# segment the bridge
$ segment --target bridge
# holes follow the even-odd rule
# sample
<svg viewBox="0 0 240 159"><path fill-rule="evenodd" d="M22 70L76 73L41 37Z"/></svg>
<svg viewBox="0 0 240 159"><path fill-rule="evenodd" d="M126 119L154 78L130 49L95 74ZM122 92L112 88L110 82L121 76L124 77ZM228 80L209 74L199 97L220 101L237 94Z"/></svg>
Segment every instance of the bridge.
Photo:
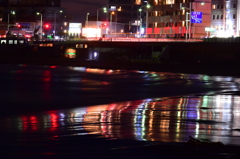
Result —
<svg viewBox="0 0 240 159"><path fill-rule="evenodd" d="M29 42L25 49L22 47L13 47L15 42L5 44L4 46L5 52L0 54L2 58L16 58L45 59L75 59L79 61L93 60L98 61L117 61L150 62L198 62L229 61L240 62L240 54L238 50L239 38L230 38L220 39L222 38L212 39L176 39L140 38L118 38L103 38L99 40L99 38L90 38L82 40L60 41L33 41Z"/></svg>

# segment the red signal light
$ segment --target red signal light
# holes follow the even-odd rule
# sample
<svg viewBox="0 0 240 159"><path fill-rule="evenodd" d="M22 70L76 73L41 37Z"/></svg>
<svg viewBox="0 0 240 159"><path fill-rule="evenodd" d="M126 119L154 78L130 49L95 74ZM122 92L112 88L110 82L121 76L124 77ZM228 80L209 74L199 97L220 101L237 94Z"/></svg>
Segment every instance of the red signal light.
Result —
<svg viewBox="0 0 240 159"><path fill-rule="evenodd" d="M19 24L16 26L19 28L21 28L21 25Z"/></svg>
<svg viewBox="0 0 240 159"><path fill-rule="evenodd" d="M50 25L49 24L45 24L45 28L48 29L50 28Z"/></svg>
<svg viewBox="0 0 240 159"><path fill-rule="evenodd" d="M109 24L105 22L101 24L101 27L107 27L108 25Z"/></svg>

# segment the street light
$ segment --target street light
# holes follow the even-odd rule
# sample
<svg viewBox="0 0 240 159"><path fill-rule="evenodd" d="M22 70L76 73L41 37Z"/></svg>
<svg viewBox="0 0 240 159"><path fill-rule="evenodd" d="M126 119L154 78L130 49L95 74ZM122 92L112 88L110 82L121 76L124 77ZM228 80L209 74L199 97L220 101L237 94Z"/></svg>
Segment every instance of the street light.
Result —
<svg viewBox="0 0 240 159"><path fill-rule="evenodd" d="M116 10L115 23L115 36L116 38L117 30L117 11L122 11L122 8L120 7Z"/></svg>
<svg viewBox="0 0 240 159"><path fill-rule="evenodd" d="M111 28L110 32L112 29L112 15L116 14L115 13L113 10L110 15L110 30Z"/></svg>
<svg viewBox="0 0 240 159"><path fill-rule="evenodd" d="M148 11L145 10L146 14L146 39L148 34L148 32L147 34L148 22Z"/></svg>
<svg viewBox="0 0 240 159"><path fill-rule="evenodd" d="M141 14L142 10L146 12L147 13L146 18L146 24L147 22L148 15L147 17L148 13L147 11L142 9L144 7L146 7L146 9L150 8L150 5L148 4L143 6L142 5L139 9L140 15L140 21L139 26L140 24L139 29L140 31L139 32L141 36L142 21L142 19ZM146 25L146 33L147 31L147 24Z"/></svg>
<svg viewBox="0 0 240 159"><path fill-rule="evenodd" d="M56 28L56 13L59 13L57 12L62 13L62 10L58 11L56 11L54 17L54 38L55 40Z"/></svg>
<svg viewBox="0 0 240 159"><path fill-rule="evenodd" d="M186 16L186 32L185 37L187 41L187 35L189 31L189 40L191 36L190 29L191 31L190 27L191 29L191 1L190 3L190 8L184 7L182 7L180 8L184 10L187 9L189 10L189 13L186 13L185 12ZM188 20L189 22L189 29L188 26ZM189 14L189 21L188 19L188 15ZM180 5L181 7L181 4Z"/></svg>
<svg viewBox="0 0 240 159"><path fill-rule="evenodd" d="M104 11L105 14L107 11L107 9L108 8L105 7L97 9L97 23L98 21L98 11L101 9L105 10Z"/></svg>
<svg viewBox="0 0 240 159"><path fill-rule="evenodd" d="M86 24L85 29L88 25L88 19L89 13L87 13L86 18Z"/></svg>
<svg viewBox="0 0 240 159"><path fill-rule="evenodd" d="M15 15L15 11L10 11L10 13L8 13L8 20L7 29L9 32L9 14L11 14Z"/></svg>
<svg viewBox="0 0 240 159"><path fill-rule="evenodd" d="M116 11L115 22L115 36L116 38L117 30L117 13Z"/></svg>
<svg viewBox="0 0 240 159"><path fill-rule="evenodd" d="M40 25L41 29L41 40L43 40L43 36L42 38L43 34L43 30L42 19L42 14L39 12L36 13L36 14L41 16L40 24L41 23Z"/></svg>

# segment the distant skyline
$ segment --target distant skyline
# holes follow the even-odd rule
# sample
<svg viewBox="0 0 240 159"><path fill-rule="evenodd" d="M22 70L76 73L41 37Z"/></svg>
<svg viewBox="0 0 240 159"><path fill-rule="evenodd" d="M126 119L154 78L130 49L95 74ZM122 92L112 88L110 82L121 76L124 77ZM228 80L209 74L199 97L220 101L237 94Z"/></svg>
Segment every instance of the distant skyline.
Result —
<svg viewBox="0 0 240 159"><path fill-rule="evenodd" d="M105 7L107 4L108 0L61 0L61 6L62 8L66 8L67 14L70 14L72 18L72 20L70 21L83 23L85 22L87 13L91 13L90 14L89 16L98 14L97 13L97 9L102 8L100 7Z"/></svg>

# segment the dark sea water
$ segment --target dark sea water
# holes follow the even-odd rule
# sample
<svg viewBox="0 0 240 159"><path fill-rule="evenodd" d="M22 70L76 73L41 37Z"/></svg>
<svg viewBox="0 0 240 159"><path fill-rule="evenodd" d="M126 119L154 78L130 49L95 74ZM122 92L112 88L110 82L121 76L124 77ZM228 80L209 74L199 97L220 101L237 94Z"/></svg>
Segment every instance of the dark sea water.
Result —
<svg viewBox="0 0 240 159"><path fill-rule="evenodd" d="M238 95L240 78L223 76L210 76L202 74L187 74L163 72L153 72L133 70L114 70L98 69L82 67L27 65L23 64L15 65L2 64L0 67L0 129L2 146L7 145L13 147L17 146L15 152L21 154L18 148L23 146L25 142L31 145L33 143L54 141L74 137L78 137L87 145L86 139L91 135L91 141L101 138L112 140L118 139L123 140L130 139L135 141L152 142L187 142L190 136L198 139L202 138L217 142L221 142L225 144L231 144L240 145L240 96ZM49 151L52 154L54 150ZM33 151L36 154L41 153Z"/></svg>

